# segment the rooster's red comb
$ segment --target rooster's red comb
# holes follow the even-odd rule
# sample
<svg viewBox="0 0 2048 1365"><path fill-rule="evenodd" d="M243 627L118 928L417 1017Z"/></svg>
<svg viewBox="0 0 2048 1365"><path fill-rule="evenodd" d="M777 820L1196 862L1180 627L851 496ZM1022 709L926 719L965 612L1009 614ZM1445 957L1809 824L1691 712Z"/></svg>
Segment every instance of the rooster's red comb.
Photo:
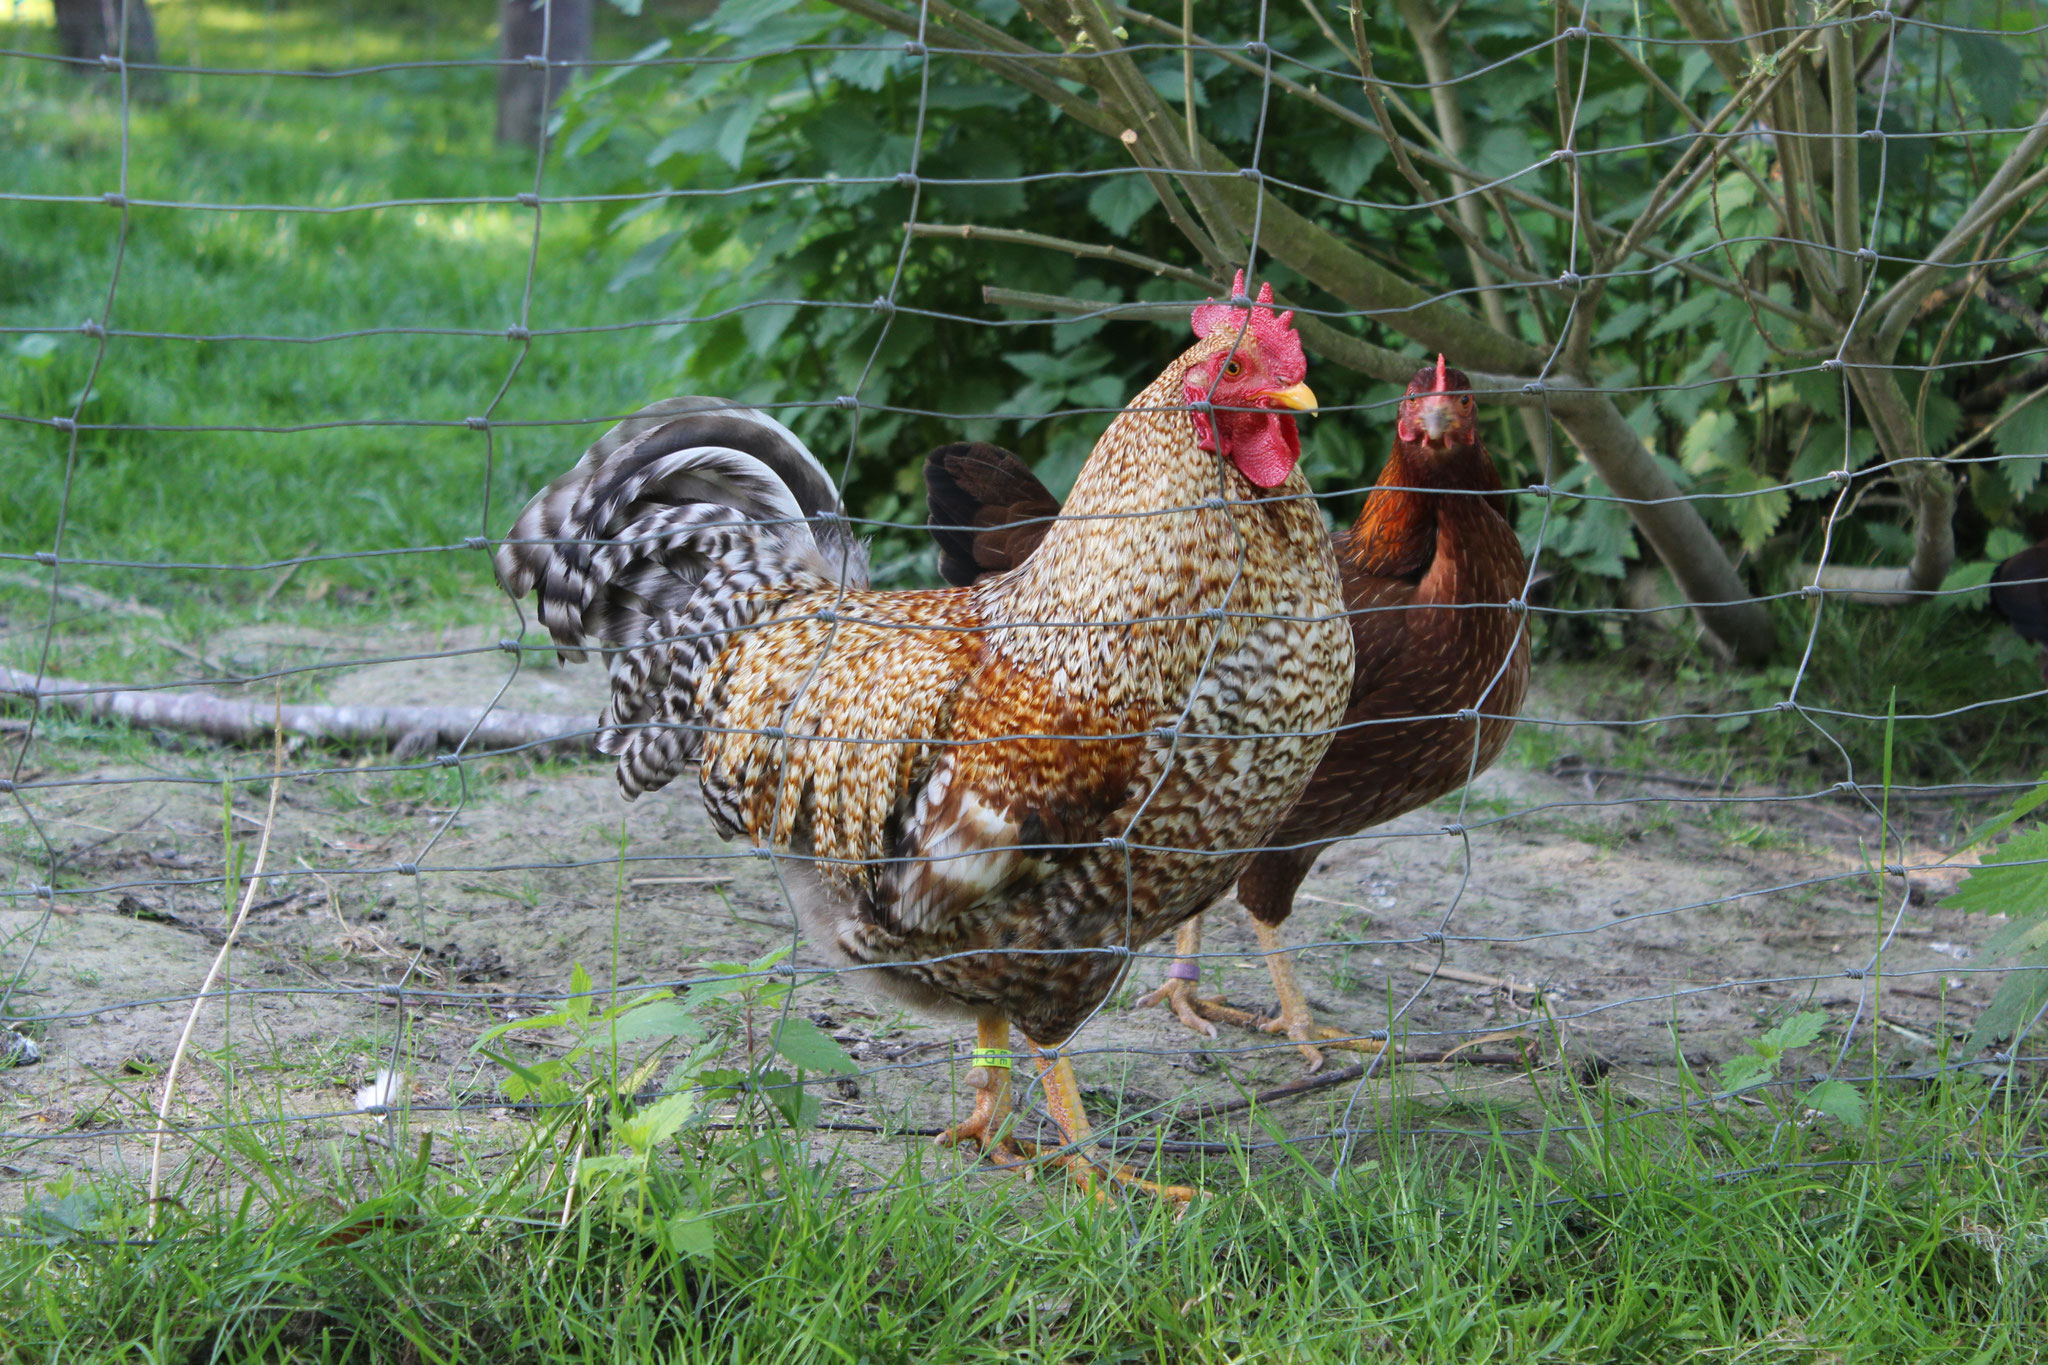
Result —
<svg viewBox="0 0 2048 1365"><path fill-rule="evenodd" d="M1192 328L1197 337L1206 338L1222 327L1232 337L1241 326L1257 346L1268 367L1287 382L1301 382L1307 366L1298 334L1292 329L1293 310L1275 314L1272 308L1273 294L1270 282L1263 284L1249 311L1249 323L1245 322L1246 309L1233 301L1247 298L1244 273L1240 270L1233 279L1232 302L1211 301L1192 310Z"/></svg>

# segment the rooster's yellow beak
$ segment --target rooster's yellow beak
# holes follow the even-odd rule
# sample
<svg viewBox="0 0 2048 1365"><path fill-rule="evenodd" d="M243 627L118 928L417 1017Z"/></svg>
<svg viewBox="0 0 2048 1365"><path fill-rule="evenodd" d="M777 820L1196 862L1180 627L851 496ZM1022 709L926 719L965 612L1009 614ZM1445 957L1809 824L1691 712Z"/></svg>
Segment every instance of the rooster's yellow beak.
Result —
<svg viewBox="0 0 2048 1365"><path fill-rule="evenodd" d="M1302 413L1313 414L1318 411L1318 402L1312 390L1304 383L1297 383L1287 388L1270 391L1266 396L1277 405Z"/></svg>

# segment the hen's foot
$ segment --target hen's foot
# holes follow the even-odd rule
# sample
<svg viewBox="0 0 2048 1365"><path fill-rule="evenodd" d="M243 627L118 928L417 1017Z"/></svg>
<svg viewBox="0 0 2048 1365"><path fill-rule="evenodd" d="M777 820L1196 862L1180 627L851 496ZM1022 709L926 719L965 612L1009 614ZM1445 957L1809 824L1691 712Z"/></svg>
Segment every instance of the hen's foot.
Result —
<svg viewBox="0 0 2048 1365"><path fill-rule="evenodd" d="M1254 919L1254 929L1264 951L1279 1000L1279 1017L1257 1025L1263 1033L1284 1033L1298 1044L1307 1061L1309 1074L1317 1073L1325 1063L1319 1043L1353 1051L1376 1054L1385 1050L1385 1044L1374 1040L1357 1038L1340 1030L1315 1023L1294 969L1293 956L1282 944L1276 927Z"/></svg>
<svg viewBox="0 0 2048 1365"><path fill-rule="evenodd" d="M1191 979L1171 977L1161 985L1138 999L1135 1007L1141 1009L1165 1004L1187 1029L1211 1040L1218 1036L1215 1021L1242 1027L1251 1027L1258 1022L1257 1016L1229 1005L1224 996L1200 997L1196 994L1196 982Z"/></svg>
<svg viewBox="0 0 2048 1365"><path fill-rule="evenodd" d="M1387 1045L1381 1041L1364 1038L1337 1028L1315 1024L1305 1010L1298 1019L1291 1020L1284 1016L1258 1024L1259 1031L1266 1033L1284 1033L1299 1045L1308 1062L1307 1071L1312 1075L1320 1070L1325 1060L1317 1044L1372 1055L1384 1052Z"/></svg>

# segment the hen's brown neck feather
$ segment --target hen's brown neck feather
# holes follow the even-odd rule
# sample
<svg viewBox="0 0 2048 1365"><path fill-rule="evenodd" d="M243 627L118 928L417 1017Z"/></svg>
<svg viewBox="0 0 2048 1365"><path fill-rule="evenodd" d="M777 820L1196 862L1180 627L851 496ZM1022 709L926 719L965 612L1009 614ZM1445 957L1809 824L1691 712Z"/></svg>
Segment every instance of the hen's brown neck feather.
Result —
<svg viewBox="0 0 2048 1365"><path fill-rule="evenodd" d="M1397 439L1390 458L1350 530L1340 538L1339 557L1346 566L1376 577L1414 579L1426 572L1435 558L1439 517L1452 503L1477 503L1471 492L1496 493L1503 487L1491 460L1478 442L1439 453L1425 452ZM1483 499L1505 513L1501 498Z"/></svg>

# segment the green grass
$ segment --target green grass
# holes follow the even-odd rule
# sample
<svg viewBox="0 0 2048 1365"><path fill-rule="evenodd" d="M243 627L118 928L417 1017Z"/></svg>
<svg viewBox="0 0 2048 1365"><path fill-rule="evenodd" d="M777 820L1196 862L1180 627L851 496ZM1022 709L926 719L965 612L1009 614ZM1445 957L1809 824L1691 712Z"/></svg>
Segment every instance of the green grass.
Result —
<svg viewBox="0 0 2048 1365"><path fill-rule="evenodd" d="M1737 1105L1673 1122L1624 1118L1606 1089L1559 1080L1541 1112L1495 1114L1538 1130L1427 1138L1391 1132L1427 1111L1399 1106L1363 1141L1358 1164L1333 1171L1322 1147L1173 1161L1213 1192L1180 1221L1149 1198L1099 1205L1056 1177L1037 1186L987 1173L960 1183L917 1161L876 1184L773 1133L700 1139L660 1159L633 1216L565 1185L567 1153L603 1140L572 1111L525 1126L494 1155L395 1126L373 1146L349 1135L247 1128L200 1140L215 1174L173 1186L153 1232L136 1189L70 1177L49 1182L0 1250L0 1296L18 1307L0 1340L14 1359L990 1361L1669 1361L1681 1359L2015 1361L2047 1348L2038 1277L2048 1254L2048 1205L2025 1143L2038 1141L2031 1095L1988 1104L1984 1083L1965 1073L1892 1094L1875 1140ZM655 1247L640 1215L713 1209L694 1255Z"/></svg>
<svg viewBox="0 0 2048 1365"><path fill-rule="evenodd" d="M294 433L90 431L80 435L64 545L67 556L152 561L238 562L454 542L505 526L520 501L594 435L593 427L510 428L485 437L462 428L365 426ZM387 326L502 330L520 320L535 213L517 205L399 208L329 215L135 208L121 265L112 325L140 331L308 336ZM486 412L516 422L619 413L679 388L670 352L645 329L537 339L529 351L498 337L381 336L310 344L113 339L79 418L87 423L280 426L377 419L455 420ZM171 77L164 102L133 105L127 193L132 197L227 203L339 204L391 199L515 194L533 188L535 152L492 143L492 71L463 67L320 81L246 77ZM77 324L103 315L120 213L103 205L0 203L0 325L52 329L35 337L0 336L0 411L39 417L71 415L96 350ZM470 2L341 23L324 7L168 6L162 18L164 59L227 66L331 67L381 61L495 57L491 4ZM119 103L52 64L11 61L0 67L0 184L19 194L95 195L120 187ZM541 329L656 318L663 308L659 276L612 295L604 287L631 244L601 244L583 206L549 206L544 217L528 324ZM475 593L490 583L481 557L465 551L307 565L266 606L372 606L378 612ZM51 429L0 421L0 462L9 470L9 495L0 506L0 546L17 551L49 548L63 500L67 443ZM202 596L247 607L275 583L274 573L84 572L84 582L159 603ZM598 157L549 164L548 193L588 192L619 173ZM0 24L5 46L53 47L46 26ZM633 43L633 32L609 15L607 47Z"/></svg>

